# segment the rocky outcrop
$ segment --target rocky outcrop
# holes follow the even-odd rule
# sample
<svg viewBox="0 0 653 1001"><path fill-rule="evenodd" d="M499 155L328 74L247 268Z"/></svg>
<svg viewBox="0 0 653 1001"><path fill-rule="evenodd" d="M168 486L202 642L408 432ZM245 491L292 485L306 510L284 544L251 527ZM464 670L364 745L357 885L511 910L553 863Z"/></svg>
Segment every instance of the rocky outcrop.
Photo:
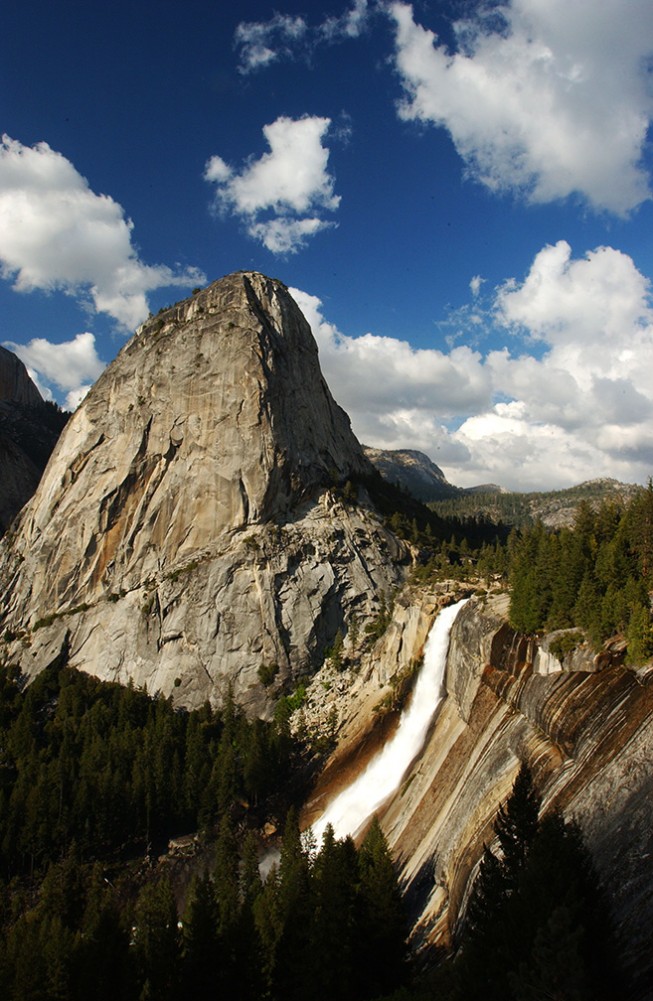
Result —
<svg viewBox="0 0 653 1001"><path fill-rule="evenodd" d="M0 401L32 407L37 407L42 405L44 401L36 386L30 377L24 364L15 354L0 346Z"/></svg>
<svg viewBox="0 0 653 1001"><path fill-rule="evenodd" d="M45 403L23 364L12 352L0 347L0 535L6 530L19 511L35 492L44 469L67 417L53 405Z"/></svg>
<svg viewBox="0 0 653 1001"><path fill-rule="evenodd" d="M400 578L398 543L380 524L361 489L339 499L339 487L372 471L343 411L335 403L321 375L315 342L304 318L283 284L254 273L239 273L221 280L144 324L106 370L68 424L34 498L22 514L14 537L0 557L0 579L8 594L1 628L8 639L4 657L17 661L27 675L40 671L66 642L72 665L104 678L134 681L194 706L209 698L217 702L227 683L250 711L265 713L281 686L316 668L339 629L345 636L352 614L365 622ZM275 684L267 689L259 679L260 668L277 665Z"/></svg>
<svg viewBox="0 0 653 1001"><path fill-rule="evenodd" d="M591 670L552 668L552 653L543 660L537 643L512 631L506 622L507 596L473 600L462 611L453 629L446 677L447 695L422 755L383 815L384 826L402 865L402 875L416 922L415 941L448 944L452 942L484 844L493 842L493 822L500 804L507 798L522 760L530 764L545 810L557 809L580 825L611 901L627 965L644 984L653 972L653 887L649 863L653 846L653 778L650 767L653 727L653 673L624 668L618 646L591 663Z"/></svg>
<svg viewBox="0 0 653 1001"><path fill-rule="evenodd" d="M484 845L494 842L493 824L499 807L507 799L522 761L529 763L546 811L557 809L580 825L611 903L626 965L639 985L634 997L649 998L645 984L653 982L653 883L649 865L653 852L653 777L649 763L653 744L653 664L634 670L623 666L623 645L615 641L597 655L582 642L559 659L560 633L539 640L516 633L507 622L507 594L473 598L461 611L452 631L446 676L446 693L423 750L381 813L381 820L400 867L417 949L436 943L448 947L454 942ZM439 593L405 589L396 605L394 622L377 642L357 674L321 679L336 688L331 710L339 741L304 810L304 825L316 820L332 797L360 774L374 753L391 737L397 715L380 713L397 687L396 680L419 655L439 606L459 598L459 584L449 592L440 584ZM324 712L314 685L308 693L307 721L310 727Z"/></svg>

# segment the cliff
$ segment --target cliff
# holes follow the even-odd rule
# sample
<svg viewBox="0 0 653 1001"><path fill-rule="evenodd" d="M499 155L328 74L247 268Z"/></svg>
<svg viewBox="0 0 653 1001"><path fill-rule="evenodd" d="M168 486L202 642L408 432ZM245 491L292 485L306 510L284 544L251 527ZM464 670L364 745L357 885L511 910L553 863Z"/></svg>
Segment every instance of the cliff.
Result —
<svg viewBox="0 0 653 1001"><path fill-rule="evenodd" d="M256 273L242 272L223 279L146 322L108 368L67 425L35 493L0 546L0 661L16 664L31 677L64 652L70 665L108 680L135 683L190 707L221 700L227 686L251 715L268 716L281 693L314 676L303 711L306 725L320 736L332 732L338 744L303 815L305 823L317 816L330 796L356 775L392 731L437 610L466 591L460 583L427 590L406 583L407 552L381 522L364 487L372 467L324 382L310 329L284 285ZM627 962L643 982L653 974L653 882L649 877L653 815L650 760L653 737L652 672L625 668L618 643L595 658L587 648L560 664L551 644L513 633L506 620L507 596L473 597L454 625L446 677L447 692L424 748L382 812L382 822L397 856L414 921L414 943L453 943L484 842L491 842L497 808L507 798L521 762L529 763L546 810L557 808L579 822L613 904Z"/></svg>
<svg viewBox="0 0 653 1001"><path fill-rule="evenodd" d="M30 377L24 364L16 355L0 346L0 401L33 407L41 406L44 401L36 386Z"/></svg>
<svg viewBox="0 0 653 1001"><path fill-rule="evenodd" d="M507 623L507 595L472 599L460 613L452 631L446 674L446 694L423 750L380 816L399 864L412 919L414 947L453 944L484 843L494 842L493 823L499 807L507 799L522 761L529 764L546 812L555 808L579 824L613 908L625 965L637 980L636 998L650 998L646 985L653 982L653 886L649 867L653 844L653 776L649 765L653 740L653 668L629 669L623 665L623 645L614 644L595 657L588 649L560 663L543 644L514 632ZM338 766L348 766L350 776L360 773L379 732L378 717L369 707L369 692L374 691L377 705L387 687L385 655L394 662L398 646L390 634L377 646L375 666L370 668L363 688L358 678L345 696L350 706L341 723L339 746L304 815L307 823L339 787ZM403 658L409 657L409 636L416 642L411 655L416 656L425 633L424 624L434 616L433 595L413 594L413 603L422 607L422 630L411 633L404 630ZM414 609L409 616L399 613L399 622L419 619Z"/></svg>
<svg viewBox="0 0 653 1001"><path fill-rule="evenodd" d="M6 641L2 654L30 676L44 667L66 644L71 665L106 679L134 682L191 706L218 699L228 683L250 712L266 713L282 688L317 667L338 632L346 635L352 615L364 620L375 614L380 600L400 579L398 543L382 526L361 490L354 505L338 498L338 486L372 471L343 411L336 405L320 373L316 344L304 318L283 284L254 273L239 273L223 279L145 323L106 370L68 424L35 495L0 554L0 581L8 596L1 625ZM275 680L268 688L259 673L265 667Z"/></svg>
<svg viewBox="0 0 653 1001"><path fill-rule="evenodd" d="M23 364L12 352L0 347L0 535L4 532L20 510L35 492L44 469L66 420L66 415L53 406L45 403Z"/></svg>

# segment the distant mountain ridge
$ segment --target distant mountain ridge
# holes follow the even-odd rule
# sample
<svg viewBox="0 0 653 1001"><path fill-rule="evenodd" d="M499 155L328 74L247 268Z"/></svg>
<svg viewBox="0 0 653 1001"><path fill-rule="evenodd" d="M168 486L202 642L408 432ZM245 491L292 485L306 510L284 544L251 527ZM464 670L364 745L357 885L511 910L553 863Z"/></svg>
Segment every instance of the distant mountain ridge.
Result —
<svg viewBox="0 0 653 1001"><path fill-rule="evenodd" d="M385 479L404 489L423 503L458 496L462 493L462 489L449 483L441 469L423 452L411 449L386 450L363 445L365 454Z"/></svg>
<svg viewBox="0 0 653 1001"><path fill-rule="evenodd" d="M467 488L458 487L450 483L441 469L422 451L410 449L386 450L368 446L363 446L366 456L386 480L405 490L417 499L426 504L451 498L457 498L476 493L505 493L504 488L494 484L483 484Z"/></svg>
<svg viewBox="0 0 653 1001"><path fill-rule="evenodd" d="M450 483L440 468L423 452L409 449L387 450L364 446L365 454L385 479L403 489L442 516L475 517L482 515L493 521L519 525L540 520L549 527L557 528L573 524L576 510L581 500L596 506L605 500L627 502L641 487L604 477L584 482L573 487L559 490L522 493L507 490L495 484L483 484L467 488L461 488Z"/></svg>
<svg viewBox="0 0 653 1001"><path fill-rule="evenodd" d="M492 521L519 527L539 520L546 526L553 529L573 526L580 502L587 502L594 509L604 502L612 502L623 505L642 489L640 485L624 483L611 478L598 478L561 490L524 493L501 491L484 491L480 489L466 492L455 499L446 499L430 502L428 506L442 516L473 517L483 516Z"/></svg>

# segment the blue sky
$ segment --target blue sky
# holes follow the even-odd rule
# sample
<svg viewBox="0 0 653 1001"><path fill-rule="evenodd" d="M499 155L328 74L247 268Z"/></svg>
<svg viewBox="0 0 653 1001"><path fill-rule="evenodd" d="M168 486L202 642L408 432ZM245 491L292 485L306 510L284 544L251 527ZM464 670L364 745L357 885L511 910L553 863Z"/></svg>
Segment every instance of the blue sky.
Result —
<svg viewBox="0 0 653 1001"><path fill-rule="evenodd" d="M319 6L290 2L225 5L197 0L88 5L24 0L0 11L3 50L0 78L0 341L21 355L45 392L72 406L149 313L228 272L255 268L290 285L314 330L326 379L363 442L386 448L421 448L460 486L492 481L520 490L561 487L603 475L643 483L653 472L653 254L651 189L653 93L653 8L648 0L531 0L416 3L337 0Z"/></svg>

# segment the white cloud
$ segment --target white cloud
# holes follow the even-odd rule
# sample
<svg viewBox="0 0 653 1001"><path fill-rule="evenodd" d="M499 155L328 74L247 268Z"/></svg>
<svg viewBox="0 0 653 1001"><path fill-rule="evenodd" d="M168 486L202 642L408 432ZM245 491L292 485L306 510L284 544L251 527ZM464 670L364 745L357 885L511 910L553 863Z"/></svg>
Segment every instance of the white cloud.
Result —
<svg viewBox="0 0 653 1001"><path fill-rule="evenodd" d="M653 50L653 8L648 0L630 0L626 12L622 0L545 0L510 0L490 12L481 4L475 19L457 23L457 52L439 43L436 34L415 22L411 4L392 2L387 9L396 26L396 66L407 95L400 108L400 116L446 127L471 176L495 191L518 191L534 202L547 202L578 194L595 208L625 214L650 196L649 180L641 161L653 107L648 68Z"/></svg>
<svg viewBox="0 0 653 1001"><path fill-rule="evenodd" d="M534 338L551 346L545 360L549 369L572 376L583 394L593 391L598 380L621 380L638 392L653 399L653 366L645 360L653 357L653 313L650 302L650 281L638 271L630 257L610 247L601 247L576 260L571 260L571 248L564 240L544 248L536 256L527 277L521 285L511 281L498 290L496 304L498 317L505 325L526 331Z"/></svg>
<svg viewBox="0 0 653 1001"><path fill-rule="evenodd" d="M478 297L480 293L482 285L486 280L479 275L474 275L469 283L470 290L474 298Z"/></svg>
<svg viewBox="0 0 653 1001"><path fill-rule="evenodd" d="M322 213L335 211L341 199L334 194L334 180L327 170L329 151L322 143L331 125L330 119L306 116L299 119L281 117L262 129L270 150L256 160L248 160L240 172L234 171L220 156L213 156L206 165L204 176L206 180L216 185L216 206L223 211L228 211L244 220L249 234L275 253L291 253L300 249L307 237L333 224L322 217Z"/></svg>
<svg viewBox="0 0 653 1001"><path fill-rule="evenodd" d="M421 448L432 453L435 446L451 457L462 457L464 450L452 440L445 426L450 420L490 406L492 386L479 354L464 346L456 347L447 354L437 350L414 349L407 341L368 333L358 338L347 337L323 318L320 299L296 289L290 291L310 324L319 347L321 367L334 396L351 418L353 428L359 439L367 444L391 448L408 447ZM435 460L439 464L444 461L441 453Z"/></svg>
<svg viewBox="0 0 653 1001"><path fill-rule="evenodd" d="M234 40L235 46L239 51L239 72L246 74L264 68L277 61L309 57L320 45L358 38L367 28L370 15L370 7L367 0L354 0L353 5L338 16L328 16L314 26L309 26L303 17L276 13L266 22L241 22L236 28Z"/></svg>
<svg viewBox="0 0 653 1001"><path fill-rule="evenodd" d="M519 352L505 348L484 353L455 345L447 353L434 349L416 351L404 340L367 334L357 338L345 336L323 318L320 299L294 289L292 293L310 323L319 346L322 369L336 399L350 415L355 433L364 443L387 448L413 447L426 451L454 483L463 486L492 481L517 490L557 488L605 475L631 482L644 482L653 471L653 316L649 282L628 256L610 247L600 247L574 260L569 246L563 241L538 252L524 281L507 281L494 294L495 335L503 329L510 344L520 343Z"/></svg>
<svg viewBox="0 0 653 1001"><path fill-rule="evenodd" d="M54 395L61 398L61 390L65 395L65 405L67 409L75 409L90 387L103 371L105 364L97 354L94 335L89 332L79 333L71 342L53 343L44 338L34 338L26 344L19 344L12 342L5 342L4 346L14 352L25 364L32 378L43 392L45 398L50 398Z"/></svg>
<svg viewBox="0 0 653 1001"><path fill-rule="evenodd" d="M250 235L261 242L272 253L282 255L296 252L304 246L308 237L312 236L334 224L314 217L295 220L287 217L278 217L272 220L256 223L251 223L248 228Z"/></svg>
<svg viewBox="0 0 653 1001"><path fill-rule="evenodd" d="M107 313L125 327L133 328L148 316L147 293L160 287L193 285L206 279L196 268L177 273L163 265L149 266L140 261L131 242L133 225L125 216L122 207L107 195L97 195L67 159L44 142L29 148L4 135L0 151L0 264L3 278L13 280L16 291L59 290L91 302L97 311Z"/></svg>
<svg viewBox="0 0 653 1001"><path fill-rule="evenodd" d="M298 45L307 33L307 25L302 17L275 13L273 17L266 22L242 22L237 26L234 39L236 47L240 49L240 72L246 73L263 68L282 58L293 57Z"/></svg>
<svg viewBox="0 0 653 1001"><path fill-rule="evenodd" d="M318 26L317 33L329 41L336 41L349 38L358 38L367 28L370 12L367 0L355 0L354 4L342 14L336 17L328 17Z"/></svg>

